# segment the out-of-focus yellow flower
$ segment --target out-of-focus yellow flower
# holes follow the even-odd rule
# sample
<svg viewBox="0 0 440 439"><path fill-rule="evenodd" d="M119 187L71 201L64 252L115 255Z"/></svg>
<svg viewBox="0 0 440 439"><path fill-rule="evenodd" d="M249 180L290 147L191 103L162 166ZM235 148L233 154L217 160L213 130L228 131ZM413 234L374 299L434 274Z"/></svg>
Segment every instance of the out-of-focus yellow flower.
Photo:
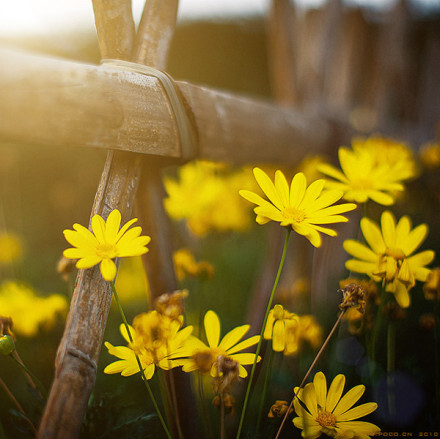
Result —
<svg viewBox="0 0 440 439"><path fill-rule="evenodd" d="M194 234L202 236L211 231L225 232L230 231L242 231L249 227L251 222L250 209L242 203L237 191L244 186L250 189L254 187L248 176L250 172L245 169L234 171L225 165L204 161L193 161L179 168L177 180L166 176L164 182L168 195L165 201L165 207L169 215L176 220L186 219L188 226Z"/></svg>
<svg viewBox="0 0 440 439"><path fill-rule="evenodd" d="M117 277L115 283L121 302L126 303L137 300L147 299L149 296L149 286L147 277L143 265L142 259L140 256L138 256L125 258L121 261Z"/></svg>
<svg viewBox="0 0 440 439"><path fill-rule="evenodd" d="M191 334L193 327L189 325L181 330L182 321L171 319L155 311L152 311L136 316L133 322L133 326L129 326L129 330L133 339L132 344L124 324L120 326L121 333L124 338L129 344L129 346L114 346L108 342L104 342L110 354L119 358L119 360L110 364L104 369L104 373L110 374L121 373L122 376L129 376L140 372L139 366L136 359L135 353L137 354L145 373L146 379L150 379L153 376L156 366L166 370L173 368L180 365L179 359L186 354L183 348L186 340Z"/></svg>
<svg viewBox="0 0 440 439"><path fill-rule="evenodd" d="M421 147L419 153L420 160L422 164L426 169L430 170L434 170L440 168L440 144L436 142L429 142Z"/></svg>
<svg viewBox="0 0 440 439"><path fill-rule="evenodd" d="M405 181L417 176L418 172L417 165L412 150L408 144L391 139L376 135L374 135L367 138L354 138L352 142L353 151L368 151L374 155L376 164L380 164L383 163L389 166L394 174L398 174L401 181Z"/></svg>
<svg viewBox="0 0 440 439"><path fill-rule="evenodd" d="M142 230L139 226L128 229L138 219L133 219L129 221L120 229L121 219L121 213L115 208L109 215L106 222L100 215L94 215L91 222L93 233L82 225L75 223L73 226L74 230L63 230L66 240L74 247L64 250L63 254L66 258L73 259L79 259L76 265L77 268L82 269L90 268L100 263L100 270L104 279L108 281L113 281L116 276L117 270L114 260L117 257L125 257L138 256L148 252L147 244L152 240L149 236L140 236Z"/></svg>
<svg viewBox="0 0 440 439"><path fill-rule="evenodd" d="M362 404L356 407L352 408L365 392L365 385L358 385L351 389L341 398L345 383L345 376L340 374L335 377L327 392L327 384L325 376L321 371L315 375L313 382L306 385L304 389L294 388L297 396L294 401L294 406L297 417L293 419L294 426L302 430L301 436L305 439L316 439L323 433L334 438L366 439L380 432L380 428L369 422L355 420L371 413L376 410L377 404L372 402Z"/></svg>
<svg viewBox="0 0 440 439"><path fill-rule="evenodd" d="M191 251L187 248L183 248L174 252L173 258L177 276L180 281L188 277L200 278L205 279L210 279L214 274L214 269L213 265L206 261L202 261L196 262L195 258Z"/></svg>
<svg viewBox="0 0 440 439"><path fill-rule="evenodd" d="M22 256L23 249L22 248L22 244L20 238L16 235L12 233L0 233L0 265L2 264L6 265L18 261Z"/></svg>
<svg viewBox="0 0 440 439"><path fill-rule="evenodd" d="M0 308L2 316L8 316L12 318L14 323L14 331L19 334L30 337L37 335L40 329L48 330L52 328L59 316L64 316L68 307L66 298L60 294L55 294L44 297L38 296L34 290L30 287L16 282L5 282L0 287Z"/></svg>
<svg viewBox="0 0 440 439"><path fill-rule="evenodd" d="M440 300L440 267L435 267L429 274L423 288L425 299L430 300Z"/></svg>
<svg viewBox="0 0 440 439"><path fill-rule="evenodd" d="M405 190L402 182L415 176L417 172L415 162L412 157L412 153L406 145L378 137L372 137L366 140L353 140L353 150L343 147L339 148L338 153L341 170L329 164L318 165L319 171L335 180L326 180L326 186L330 189L338 189L344 191L344 199L359 203L363 203L370 199L382 205L390 205L394 203L396 192Z"/></svg>
<svg viewBox="0 0 440 439"><path fill-rule="evenodd" d="M263 335L264 339L268 340L272 339L272 349L276 352L285 351L287 335L290 326L294 326L291 332L294 332L298 324L298 316L285 310L281 305L277 304L269 313L264 333Z"/></svg>
<svg viewBox="0 0 440 439"><path fill-rule="evenodd" d="M207 345L197 338L193 336L189 336L186 347L190 358L182 361L184 372L190 372L196 370L203 372L210 372L212 377L218 376L218 360L220 356L229 358L235 361L239 364L239 376L243 378L247 376L247 372L243 365L248 365L253 364L256 355L252 353L239 353L242 351L258 343L260 336L253 336L240 342L250 328L250 325L243 325L235 328L227 333L220 342L221 326L220 321L217 315L214 311L210 310L205 314L204 321L205 332L208 343Z"/></svg>
<svg viewBox="0 0 440 439"><path fill-rule="evenodd" d="M317 180L307 187L307 181L304 173L298 173L293 177L290 187L282 171L276 171L274 183L266 173L259 168L254 168L254 176L261 189L270 201L264 199L255 193L247 190L239 190L240 195L247 200L257 205L254 210L257 216L256 220L258 224L265 224L271 220L279 222L281 226L289 226L297 233L306 237L314 247L320 247L322 242L319 232L332 236L336 236L337 232L321 225L345 222L349 220L340 214L350 211L356 208L355 204L350 203L334 205L342 196L343 192L339 190L323 191L324 180Z"/></svg>
<svg viewBox="0 0 440 439"><path fill-rule="evenodd" d="M412 225L409 216L403 216L396 225L396 219L390 211L384 211L381 217L381 228L373 221L368 218L361 218L361 229L368 246L355 240L346 240L343 245L345 250L357 259L349 259L345 265L348 270L367 274L377 282L384 279L386 283L386 291L393 293L398 304L404 309L410 305L410 297L408 292L415 284L416 279L425 283L431 270L424 266L431 263L435 255L434 251L428 250L413 254L425 239L428 233L428 226L423 224L411 230Z"/></svg>
<svg viewBox="0 0 440 439"><path fill-rule="evenodd" d="M287 328L286 335L286 346L284 352L284 356L296 355L301 348L304 342L308 343L314 349L318 348L322 343L322 329L315 319L312 315L297 316L298 319L296 327L292 325Z"/></svg>

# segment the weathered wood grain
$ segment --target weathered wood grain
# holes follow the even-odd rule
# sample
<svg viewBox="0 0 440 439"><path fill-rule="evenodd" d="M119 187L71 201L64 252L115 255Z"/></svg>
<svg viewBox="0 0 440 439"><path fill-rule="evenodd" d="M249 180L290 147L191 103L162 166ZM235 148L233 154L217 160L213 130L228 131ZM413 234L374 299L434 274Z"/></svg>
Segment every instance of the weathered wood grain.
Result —
<svg viewBox="0 0 440 439"><path fill-rule="evenodd" d="M71 146L122 150L178 158L181 154L176 124L163 90L156 79L132 72L119 70L113 67L95 66L53 58L42 57L5 49L0 49L0 139L35 144L53 145L57 147ZM266 101L247 98L182 82L177 82L193 121L198 138L198 157L215 160L233 161L237 163L262 162L282 162L286 164L295 164L307 153L323 152L327 146L330 133L329 126L321 117L291 109L282 109Z"/></svg>
<svg viewBox="0 0 440 439"><path fill-rule="evenodd" d="M56 364L56 373L42 419L38 435L38 439L73 439L79 436L84 415L89 397L93 389L97 370L97 364L112 296L112 292L109 282L103 280L98 266L92 269L79 271L63 336L58 349ZM130 218L135 195L140 177L140 157L126 152L110 152L108 156L95 199L92 215L99 214L105 218L115 208L120 209L124 223Z"/></svg>

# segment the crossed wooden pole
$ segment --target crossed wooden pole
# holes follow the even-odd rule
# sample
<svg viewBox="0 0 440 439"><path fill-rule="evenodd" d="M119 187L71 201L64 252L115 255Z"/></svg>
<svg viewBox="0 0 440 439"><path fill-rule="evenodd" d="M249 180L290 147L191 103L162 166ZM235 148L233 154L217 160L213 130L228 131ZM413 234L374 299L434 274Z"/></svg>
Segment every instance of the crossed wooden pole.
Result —
<svg viewBox="0 0 440 439"><path fill-rule="evenodd" d="M92 215L99 214L105 218L112 209L120 209L124 223L131 217L135 199L145 232L152 237L146 268L153 296L175 290L177 285L173 267L168 218L163 207L164 192L160 176L161 167L195 158L241 163L262 162L280 162L295 165L307 154L325 152L332 133L331 126L325 120L290 109L182 82L173 82L194 137L190 145L184 146L175 112L162 83L155 77L109 65L97 66L39 56L8 49L0 49L0 82L3 86L0 99L0 138L11 141L50 145L102 148L109 150L93 206ZM73 439L79 436L82 420L95 382L98 360L112 296L111 288L96 268L79 271L64 332L56 357L56 373L38 434L39 439ZM178 0L147 0L137 34L134 29L130 0L92 0L102 58L129 61L161 70L165 69L168 48L176 22ZM183 428L194 433L197 416L188 414L190 404L179 407ZM185 388L187 380L177 377L176 385Z"/></svg>

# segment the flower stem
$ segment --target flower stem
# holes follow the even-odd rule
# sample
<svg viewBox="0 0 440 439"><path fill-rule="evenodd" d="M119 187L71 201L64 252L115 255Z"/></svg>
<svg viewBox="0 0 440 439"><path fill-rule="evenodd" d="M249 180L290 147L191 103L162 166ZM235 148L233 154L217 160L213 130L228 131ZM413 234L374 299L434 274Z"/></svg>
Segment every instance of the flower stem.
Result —
<svg viewBox="0 0 440 439"><path fill-rule="evenodd" d="M144 369L140 360L136 352L134 352L137 361L142 377L142 379L146 387L156 412L158 416L162 426L168 439L173 439L167 427L159 408L147 379L145 375ZM110 282L119 311L127 332L130 342L133 343L133 338L130 329L120 302L118 294L113 280Z"/></svg>
<svg viewBox="0 0 440 439"><path fill-rule="evenodd" d="M224 402L223 393L220 393L220 437L221 439L225 439L225 409Z"/></svg>
<svg viewBox="0 0 440 439"><path fill-rule="evenodd" d="M285 414L282 421L277 433L275 439L278 439L285 422L292 408L295 399L299 391L304 385L307 379L329 342L335 332L341 321L344 314L345 314L346 308L344 308L341 312L338 318L326 339L320 349L308 370L305 375L299 387L297 392L295 392L293 397Z"/></svg>
<svg viewBox="0 0 440 439"><path fill-rule="evenodd" d="M21 359L16 352L15 350L10 356L23 370L25 372L26 376L30 378L30 381L34 388L37 389L43 399L47 399L47 393L44 387L40 381L25 365Z"/></svg>
<svg viewBox="0 0 440 439"><path fill-rule="evenodd" d="M273 347L270 352L269 360L268 363L266 371L264 385L261 398L260 400L260 404L257 421L256 434L258 435L260 428L266 396L271 374L274 355Z"/></svg>
<svg viewBox="0 0 440 439"><path fill-rule="evenodd" d="M266 311L261 330L260 335L260 339L257 346L255 356L250 375L246 391L238 429L236 439L239 439L243 425L245 415L247 406L249 399L250 391L256 367L258 357L261 347L264 333L269 313L282 270L284 263L285 258L287 251L288 244L292 229L288 227L287 231L282 254L278 270L267 306Z"/></svg>
<svg viewBox="0 0 440 439"><path fill-rule="evenodd" d="M389 321L387 331L387 389L388 409L391 419L393 419L395 415L395 409L394 386L394 380L393 373L395 369L395 340L396 330L394 321Z"/></svg>

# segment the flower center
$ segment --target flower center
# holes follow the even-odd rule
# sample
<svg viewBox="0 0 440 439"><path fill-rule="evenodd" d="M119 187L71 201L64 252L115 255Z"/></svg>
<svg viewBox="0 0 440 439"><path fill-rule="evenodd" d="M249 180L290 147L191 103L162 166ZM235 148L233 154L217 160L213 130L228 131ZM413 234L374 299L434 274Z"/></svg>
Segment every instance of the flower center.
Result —
<svg viewBox="0 0 440 439"><path fill-rule="evenodd" d="M193 354L192 358L194 361L197 368L198 369L202 372L206 373L210 371L213 364L216 358L215 353L210 350L206 350L204 351L200 351Z"/></svg>
<svg viewBox="0 0 440 439"><path fill-rule="evenodd" d="M386 256L389 256L393 258L397 261L405 259L405 255L401 249L397 248L386 248L385 253Z"/></svg>
<svg viewBox="0 0 440 439"><path fill-rule="evenodd" d="M352 185L353 189L357 190L362 191L368 190L372 188L372 183L371 179L364 178L360 178L352 182Z"/></svg>
<svg viewBox="0 0 440 439"><path fill-rule="evenodd" d="M101 243L97 246L96 250L96 254L103 259L113 259L117 256L115 246L111 244L107 243Z"/></svg>
<svg viewBox="0 0 440 439"><path fill-rule="evenodd" d="M305 212L299 209L293 207L289 207L282 210L281 213L285 218L294 222L300 223L300 222L304 221L304 220L306 216Z"/></svg>
<svg viewBox="0 0 440 439"><path fill-rule="evenodd" d="M332 413L325 411L320 411L316 420L322 427L334 427L336 424L336 418Z"/></svg>

